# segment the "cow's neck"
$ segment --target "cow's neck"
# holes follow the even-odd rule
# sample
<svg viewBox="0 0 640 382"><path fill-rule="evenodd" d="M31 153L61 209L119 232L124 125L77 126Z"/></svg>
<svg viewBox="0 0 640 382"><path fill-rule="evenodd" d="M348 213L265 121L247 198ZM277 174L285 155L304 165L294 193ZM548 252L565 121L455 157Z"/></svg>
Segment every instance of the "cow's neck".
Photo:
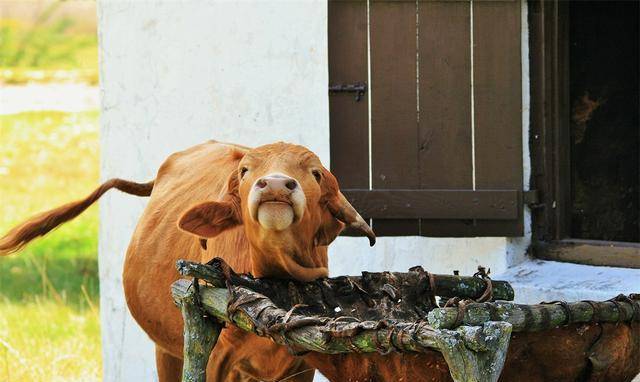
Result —
<svg viewBox="0 0 640 382"><path fill-rule="evenodd" d="M257 247L251 244L250 249L250 255L252 262L252 273L257 277L267 277L292 278L301 281L311 281L318 278L327 276L327 270L326 257L322 255L320 248L316 247L310 248L303 248L291 247L285 248L273 246L263 246Z"/></svg>

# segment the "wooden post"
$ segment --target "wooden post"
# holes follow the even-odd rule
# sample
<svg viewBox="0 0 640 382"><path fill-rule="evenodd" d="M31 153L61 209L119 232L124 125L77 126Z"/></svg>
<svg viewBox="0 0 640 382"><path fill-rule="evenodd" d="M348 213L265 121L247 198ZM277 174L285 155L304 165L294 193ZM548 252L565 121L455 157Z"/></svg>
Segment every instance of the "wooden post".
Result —
<svg viewBox="0 0 640 382"><path fill-rule="evenodd" d="M176 262L176 267L180 275L194 277L205 281L216 287L225 287L225 280L221 269L219 269L219 263L215 263L214 265L204 264L181 259Z"/></svg>
<svg viewBox="0 0 640 382"><path fill-rule="evenodd" d="M476 299L483 295L487 287L487 281L477 277L450 275L432 274L435 291L435 295L445 298L454 297ZM197 277L217 287L225 287L225 278L222 274L222 267L227 266L221 260L212 264L202 264L185 260L178 260L177 265L178 272L183 276ZM373 273L363 272L363 276L359 277L353 276L352 279L357 280L367 277L371 279L379 279L400 280L405 284L418 286L420 282L429 283L428 278L423 278L421 272L415 271L407 272L389 272ZM514 291L511 285L506 281L492 280L493 299L509 301L514 300ZM242 285L258 291L263 280L248 277L242 277L230 271L230 279L233 285ZM277 288L280 284L285 291L289 288L289 283L270 280L269 288ZM330 284L336 281L330 278L325 280Z"/></svg>
<svg viewBox="0 0 640 382"><path fill-rule="evenodd" d="M176 283L172 285L172 292L174 300L181 310L184 323L184 353L182 382L206 382L206 370L208 361L212 350L218 338L222 327L220 323L213 319L205 316L205 312L198 306L196 290L192 282L188 285Z"/></svg>
<svg viewBox="0 0 640 382"><path fill-rule="evenodd" d="M496 382L501 374L506 357L512 329L511 325L505 322L485 322L483 326L475 327L460 326L455 331L449 330L440 330L437 339L438 346L449 367L450 374L455 382Z"/></svg>
<svg viewBox="0 0 640 382"><path fill-rule="evenodd" d="M508 322L513 325L513 332L528 331L537 331L550 329L567 324L574 323L603 322L625 322L640 319L639 315L634 314L634 304L636 310L640 312L640 300L630 300L626 301L582 302L567 303L565 305L555 304L525 305L499 301L492 303L470 303L464 307L464 315L458 323L459 307L443 308L436 308L429 312L427 318L431 327L439 329L450 329L458 325L478 325L491 320Z"/></svg>
<svg viewBox="0 0 640 382"><path fill-rule="evenodd" d="M511 331L511 324L503 322L488 322L476 327L460 327L454 330L436 330L427 325L420 325L416 323L396 323L391 327L368 321L361 322L361 328L352 335L346 335L337 328L335 333L325 325L331 318L308 317L290 313L276 306L266 297L245 287L233 287L233 299L227 289L200 286L200 300L204 311L221 322L228 322L246 331L270 338L275 342L302 351L314 351L327 354L358 352L368 353L380 351L384 352L401 349L407 352L424 352L426 348L441 352L449 364L452 377L457 382L496 382L503 367ZM190 376L203 378L205 374L197 374L195 367L206 367L206 358L215 339L203 339L202 336L214 330L204 328L201 314L197 310L195 316L193 312L187 315L196 322L185 325L185 330L191 330L190 334L185 333L185 377L188 364ZM175 282L172 287L174 296L187 296L192 293L191 282L183 279ZM210 341L203 350L195 345L197 341ZM235 306L233 313L228 311L228 306ZM190 381L202 381L202 379L183 379ZM186 341L190 341L194 344L189 348ZM348 321L344 325L354 324Z"/></svg>

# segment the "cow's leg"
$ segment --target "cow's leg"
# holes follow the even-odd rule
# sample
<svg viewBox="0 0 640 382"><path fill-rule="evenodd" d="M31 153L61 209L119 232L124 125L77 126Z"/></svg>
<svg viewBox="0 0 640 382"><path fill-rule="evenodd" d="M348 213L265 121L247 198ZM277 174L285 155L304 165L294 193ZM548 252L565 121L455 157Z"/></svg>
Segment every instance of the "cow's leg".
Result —
<svg viewBox="0 0 640 382"><path fill-rule="evenodd" d="M307 364L302 357L293 357L284 346L277 345L270 340L244 331L230 324L229 327L223 330L209 360L207 370L207 382L237 382L260 381L309 382L313 380L315 369Z"/></svg>
<svg viewBox="0 0 640 382"><path fill-rule="evenodd" d="M159 382L179 382L181 379L182 369L183 363L182 359L177 358L172 355L168 353L158 346L156 346L156 365L158 373Z"/></svg>

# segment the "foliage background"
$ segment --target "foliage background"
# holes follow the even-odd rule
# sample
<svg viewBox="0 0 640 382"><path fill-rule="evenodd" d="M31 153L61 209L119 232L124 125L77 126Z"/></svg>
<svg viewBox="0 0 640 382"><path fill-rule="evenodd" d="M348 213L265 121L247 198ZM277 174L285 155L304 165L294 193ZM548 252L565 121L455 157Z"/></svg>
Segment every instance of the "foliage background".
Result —
<svg viewBox="0 0 640 382"><path fill-rule="evenodd" d="M0 80L6 84L24 84L29 82L72 81L82 81L96 85L98 81L97 42L95 3L91 1L64 2L60 1L30 1L26 2L0 1Z"/></svg>
<svg viewBox="0 0 640 382"><path fill-rule="evenodd" d="M43 110L27 97L19 112L3 112L3 104L15 106L14 91L29 87L34 101L48 87L65 83L90 85L89 90L97 92L98 67L95 2L27 2L1 1L0 9L0 235L33 214L84 196L97 186L99 173L99 129L97 105L83 111L55 110ZM0 258L0 381L98 381L102 375L101 364L97 254L98 210L94 206L77 219L12 256ZM64 85L59 96L69 103L74 103L75 93L64 93Z"/></svg>

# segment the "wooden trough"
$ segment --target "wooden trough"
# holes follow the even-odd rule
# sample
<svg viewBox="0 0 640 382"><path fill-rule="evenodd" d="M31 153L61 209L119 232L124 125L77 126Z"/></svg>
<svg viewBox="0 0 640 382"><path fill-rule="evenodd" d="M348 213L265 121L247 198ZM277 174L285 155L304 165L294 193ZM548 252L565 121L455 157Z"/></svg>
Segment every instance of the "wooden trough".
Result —
<svg viewBox="0 0 640 382"><path fill-rule="evenodd" d="M360 277L343 276L306 283L284 280L255 279L249 275L238 275L219 258L207 264L178 261L180 275L194 278L177 280L172 287L173 298L182 311L185 324L183 381L202 382L206 380L206 365L223 325L230 324L286 346L295 354L303 354L309 364L317 368L332 381L353 380L381 381L385 380L490 382L501 381L630 381L640 372L640 295L620 296L605 302L555 302L530 305L513 304L514 292L507 282L492 280L481 270L471 278L454 275L433 275L416 266L407 272L364 273ZM350 370L353 375L345 377L343 370Z"/></svg>

